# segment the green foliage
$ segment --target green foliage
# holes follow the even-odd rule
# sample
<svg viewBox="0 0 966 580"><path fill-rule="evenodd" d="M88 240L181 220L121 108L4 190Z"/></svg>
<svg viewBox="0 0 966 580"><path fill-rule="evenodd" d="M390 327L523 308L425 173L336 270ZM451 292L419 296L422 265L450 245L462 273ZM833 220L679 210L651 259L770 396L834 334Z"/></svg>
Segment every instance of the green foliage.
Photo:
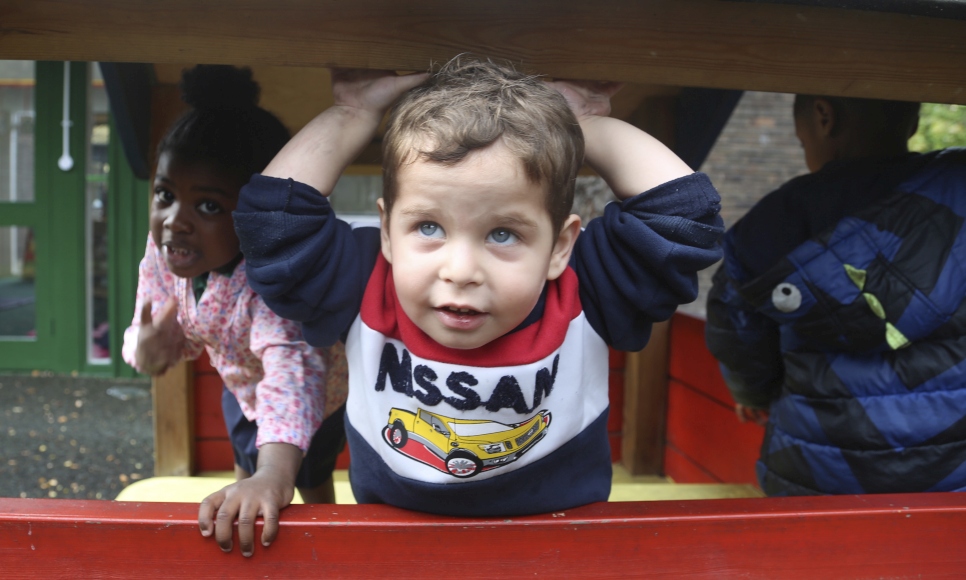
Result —
<svg viewBox="0 0 966 580"><path fill-rule="evenodd" d="M966 106L958 105L924 103L921 108L918 132L909 140L909 147L911 151L926 152L951 147L966 147Z"/></svg>

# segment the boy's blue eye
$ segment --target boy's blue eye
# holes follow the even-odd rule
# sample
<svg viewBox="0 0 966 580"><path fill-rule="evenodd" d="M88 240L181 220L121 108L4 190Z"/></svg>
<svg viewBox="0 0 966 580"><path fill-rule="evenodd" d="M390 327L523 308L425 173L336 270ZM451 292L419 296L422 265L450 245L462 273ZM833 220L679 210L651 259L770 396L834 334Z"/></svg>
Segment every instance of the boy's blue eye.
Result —
<svg viewBox="0 0 966 580"><path fill-rule="evenodd" d="M202 201L198 206L199 211L203 214L210 215L219 213L222 209L220 205L214 202L210 201Z"/></svg>
<svg viewBox="0 0 966 580"><path fill-rule="evenodd" d="M511 231L507 229L499 228L491 232L488 237L490 241L499 244L508 244L517 240L517 236Z"/></svg>
<svg viewBox="0 0 966 580"><path fill-rule="evenodd" d="M418 232L422 235L428 237L438 237L442 235L442 230L438 224L430 222L423 222L418 225Z"/></svg>

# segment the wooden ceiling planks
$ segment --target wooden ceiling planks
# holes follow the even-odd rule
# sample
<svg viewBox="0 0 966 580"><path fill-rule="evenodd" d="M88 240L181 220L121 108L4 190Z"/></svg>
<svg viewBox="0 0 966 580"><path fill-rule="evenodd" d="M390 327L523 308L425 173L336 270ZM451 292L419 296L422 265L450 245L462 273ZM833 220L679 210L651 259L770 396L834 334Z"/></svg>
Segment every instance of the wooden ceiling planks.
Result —
<svg viewBox="0 0 966 580"><path fill-rule="evenodd" d="M534 71L560 77L618 80L661 85L813 93L958 103L966 103L966 21L903 14L794 5L692 0L529 0L445 1L399 2L395 0L272 0L157 0L149 1L111 0L36 0L0 3L0 58L174 63L195 62L316 67L339 66L417 70L465 51L513 60Z"/></svg>

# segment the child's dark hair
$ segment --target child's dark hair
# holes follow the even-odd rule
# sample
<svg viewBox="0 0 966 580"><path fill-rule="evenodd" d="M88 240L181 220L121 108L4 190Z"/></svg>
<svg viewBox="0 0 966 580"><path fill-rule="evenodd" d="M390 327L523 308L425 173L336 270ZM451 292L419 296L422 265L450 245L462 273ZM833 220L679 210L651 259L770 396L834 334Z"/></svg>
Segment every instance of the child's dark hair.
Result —
<svg viewBox="0 0 966 580"><path fill-rule="evenodd" d="M837 97L801 94L796 96L793 107L793 113L796 118L801 117L812 106L816 99L823 99L829 102L837 116L839 130L843 130L847 127L870 143L885 143L903 148L910 137L915 133L919 119L920 103L899 101L846 97Z"/></svg>
<svg viewBox="0 0 966 580"><path fill-rule="evenodd" d="M193 162L212 164L245 184L254 173L261 172L290 138L289 132L277 117L258 106L260 87L253 79L251 69L222 65L199 65L183 71L181 86L182 98L191 108L171 126L158 147L158 156L164 153Z"/></svg>

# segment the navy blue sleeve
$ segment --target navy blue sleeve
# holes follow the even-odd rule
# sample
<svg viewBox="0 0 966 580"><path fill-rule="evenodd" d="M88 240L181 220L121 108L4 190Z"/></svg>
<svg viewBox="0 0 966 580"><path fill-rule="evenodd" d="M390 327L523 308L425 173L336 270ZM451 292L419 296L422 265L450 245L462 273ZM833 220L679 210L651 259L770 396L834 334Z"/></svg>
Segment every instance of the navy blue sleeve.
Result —
<svg viewBox="0 0 966 580"><path fill-rule="evenodd" d="M608 204L602 217L591 221L578 238L571 263L578 275L582 306L591 325L608 344L620 350L637 351L647 343L652 323L668 319L678 305L694 301L698 294L697 272L712 265L721 258L720 238L724 230L720 215L720 197L706 175L696 173L666 183L622 202Z"/></svg>
<svg viewBox="0 0 966 580"><path fill-rule="evenodd" d="M249 284L278 315L301 323L306 341L314 346L328 346L336 342L352 323L359 311L364 290L379 251L379 230L371 227L352 229L350 225L337 219L327 199L312 187L298 182L256 175L241 191L237 207L233 215L235 227L246 262L246 272Z"/></svg>
<svg viewBox="0 0 966 580"><path fill-rule="evenodd" d="M745 406L766 409L779 396L784 376L784 367L780 351L779 324L756 310L739 292L739 285L747 273L736 258L732 240L733 231L726 235L724 246L725 255L723 263L716 273L707 301L707 320L705 330L706 343L711 353L719 362L723 377L735 401Z"/></svg>

